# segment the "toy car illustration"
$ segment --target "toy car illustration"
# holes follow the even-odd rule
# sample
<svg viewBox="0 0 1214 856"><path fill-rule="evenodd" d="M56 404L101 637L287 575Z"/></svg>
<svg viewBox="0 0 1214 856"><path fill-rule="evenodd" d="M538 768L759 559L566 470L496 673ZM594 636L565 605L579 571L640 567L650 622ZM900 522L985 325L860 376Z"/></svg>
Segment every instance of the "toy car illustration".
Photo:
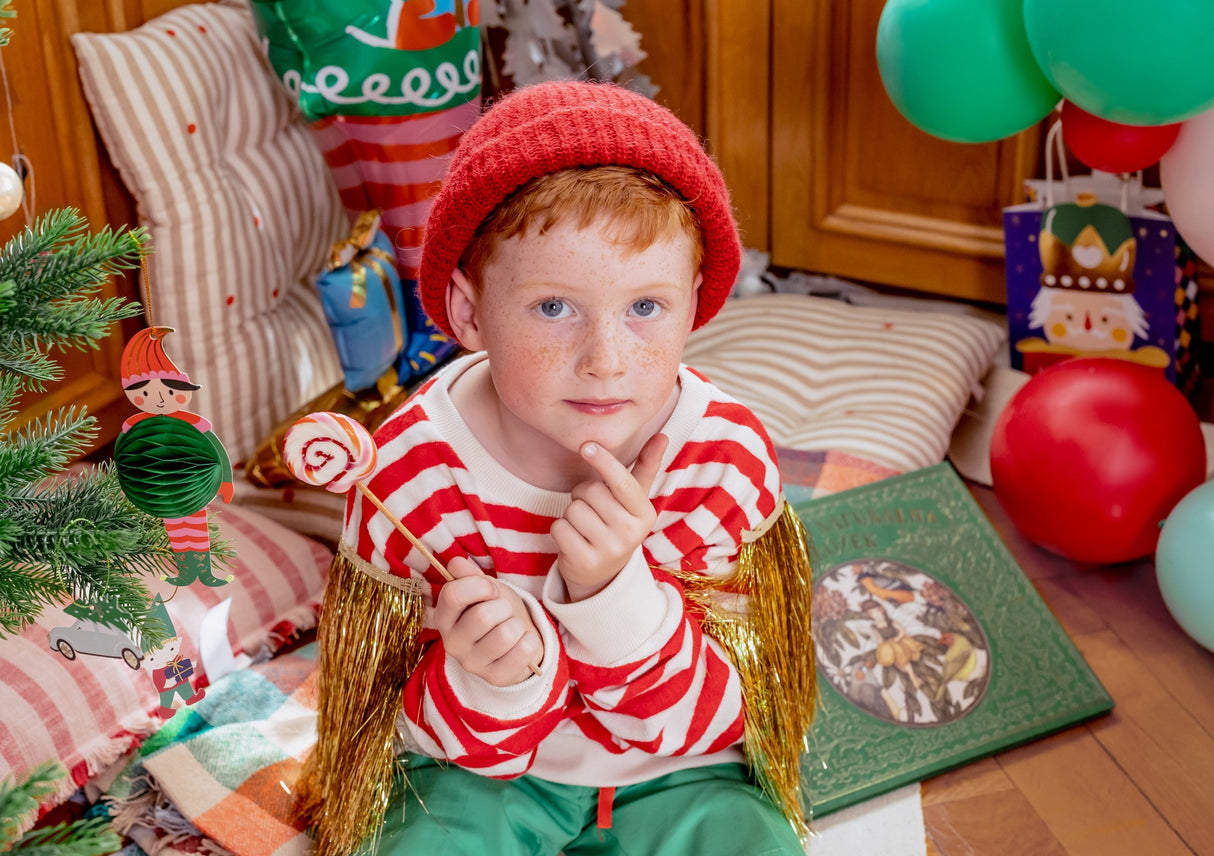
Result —
<svg viewBox="0 0 1214 856"><path fill-rule="evenodd" d="M114 627L87 619L81 618L70 626L54 628L48 634L49 646L69 660L74 660L78 654L82 654L120 658L133 670L139 670L143 656L139 646L124 632Z"/></svg>

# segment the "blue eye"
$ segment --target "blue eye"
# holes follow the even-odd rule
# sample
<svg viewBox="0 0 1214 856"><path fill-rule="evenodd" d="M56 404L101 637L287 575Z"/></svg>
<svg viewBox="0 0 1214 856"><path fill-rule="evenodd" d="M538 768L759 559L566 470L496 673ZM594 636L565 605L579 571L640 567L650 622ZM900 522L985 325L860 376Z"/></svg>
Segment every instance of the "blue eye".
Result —
<svg viewBox="0 0 1214 856"><path fill-rule="evenodd" d="M653 317L660 313L660 307L652 299L642 299L634 302L632 306L633 313L639 317L646 318Z"/></svg>
<svg viewBox="0 0 1214 856"><path fill-rule="evenodd" d="M547 318L558 318L565 314L566 308L564 302L559 299L548 299L539 304L538 309L541 314Z"/></svg>

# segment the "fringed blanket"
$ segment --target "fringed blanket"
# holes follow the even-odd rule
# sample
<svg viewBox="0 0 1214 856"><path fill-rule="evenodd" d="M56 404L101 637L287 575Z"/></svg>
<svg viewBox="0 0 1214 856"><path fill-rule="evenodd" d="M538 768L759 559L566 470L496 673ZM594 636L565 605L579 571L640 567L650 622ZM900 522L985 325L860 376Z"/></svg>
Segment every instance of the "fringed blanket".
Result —
<svg viewBox="0 0 1214 856"><path fill-rule="evenodd" d="M310 839L292 822L293 791L302 758L315 741L316 700L314 651L310 646L228 675L208 689L205 699L177 712L144 746L106 796L116 828L153 856L168 856L176 852L250 856L302 856L310 849Z"/></svg>

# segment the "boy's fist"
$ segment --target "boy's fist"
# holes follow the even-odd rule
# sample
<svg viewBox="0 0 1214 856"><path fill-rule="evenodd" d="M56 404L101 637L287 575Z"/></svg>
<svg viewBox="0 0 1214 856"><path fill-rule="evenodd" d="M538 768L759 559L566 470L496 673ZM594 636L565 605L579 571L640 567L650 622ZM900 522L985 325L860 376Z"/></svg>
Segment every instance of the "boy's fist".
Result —
<svg viewBox="0 0 1214 856"><path fill-rule="evenodd" d="M600 444L589 442L580 447L582 456L597 472L598 477L578 484L571 493L572 500L563 517L554 522L550 531L558 550L557 564L571 603L590 597L610 583L652 530L657 516L648 494L660 468L668 437L660 433L654 435L643 447L631 472Z"/></svg>
<svg viewBox="0 0 1214 856"><path fill-rule="evenodd" d="M542 659L543 643L524 603L517 593L488 576L473 561L460 557L450 561L446 567L454 579L442 585L435 606L434 621L447 652L467 671L496 686L510 686L527 678L533 671L529 665Z"/></svg>

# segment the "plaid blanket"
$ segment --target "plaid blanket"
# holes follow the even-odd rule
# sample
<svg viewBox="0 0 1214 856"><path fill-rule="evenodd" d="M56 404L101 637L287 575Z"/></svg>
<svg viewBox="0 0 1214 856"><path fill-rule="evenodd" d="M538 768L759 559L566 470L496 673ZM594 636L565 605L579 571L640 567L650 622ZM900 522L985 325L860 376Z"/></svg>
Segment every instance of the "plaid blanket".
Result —
<svg viewBox="0 0 1214 856"><path fill-rule="evenodd" d="M303 757L315 741L316 700L314 651L312 645L226 676L209 688L205 698L178 713L141 747L139 755L108 791L106 799L115 827L148 853L164 856L175 853L236 854L240 856L303 856L310 848L310 840L292 820L293 790Z"/></svg>
<svg viewBox="0 0 1214 856"><path fill-rule="evenodd" d="M177 853L232 854L239 856L305 856L311 841L292 820L292 793L302 759L315 740L316 699L313 645L226 676L210 687L205 698L175 715L141 747L138 756L109 790L107 799L116 828L153 856L170 856ZM787 498L794 503L875 481L895 473L870 461L838 453L778 449L778 457Z"/></svg>

